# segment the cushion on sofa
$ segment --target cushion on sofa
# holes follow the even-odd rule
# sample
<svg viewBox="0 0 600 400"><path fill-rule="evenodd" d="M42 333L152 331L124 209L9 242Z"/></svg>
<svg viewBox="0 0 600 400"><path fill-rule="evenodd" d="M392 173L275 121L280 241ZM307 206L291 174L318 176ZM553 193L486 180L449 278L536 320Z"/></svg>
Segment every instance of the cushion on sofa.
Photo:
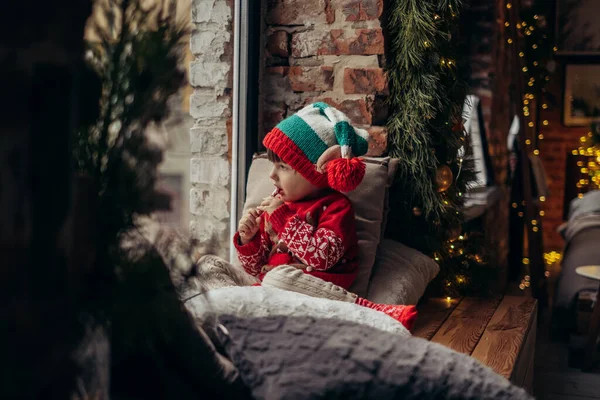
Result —
<svg viewBox="0 0 600 400"><path fill-rule="evenodd" d="M421 252L389 239L384 239L380 242L368 290L367 299L375 302L389 304L405 304L409 305L416 304L423 295L428 284L439 273L439 265L432 259Z"/></svg>
<svg viewBox="0 0 600 400"><path fill-rule="evenodd" d="M383 213L387 186L389 181L389 173L390 158L364 157L366 168L365 177L359 186L354 191L347 193L355 211L357 234L359 245L359 269L357 277L350 290L363 297L367 295L367 290L372 268L375 260L375 254L381 237ZM261 154L254 157L248 174L245 203L243 211L244 215L248 209L256 207L261 203L263 198L269 196L273 191L273 185L268 177L272 166L271 162L266 158L266 154Z"/></svg>

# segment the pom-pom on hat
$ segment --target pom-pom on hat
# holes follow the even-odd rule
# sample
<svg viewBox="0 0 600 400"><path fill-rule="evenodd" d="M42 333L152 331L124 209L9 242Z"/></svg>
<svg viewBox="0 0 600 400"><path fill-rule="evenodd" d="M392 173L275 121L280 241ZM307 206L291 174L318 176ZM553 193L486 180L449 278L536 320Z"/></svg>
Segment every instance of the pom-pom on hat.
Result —
<svg viewBox="0 0 600 400"><path fill-rule="evenodd" d="M345 114L325 103L320 102L306 106L295 114L283 120L267 134L263 141L264 146L272 151L310 182L319 187L328 187L341 192L348 192L354 190L361 182L365 173L365 163L358 157L367 154L369 137L366 130L353 127Z"/></svg>

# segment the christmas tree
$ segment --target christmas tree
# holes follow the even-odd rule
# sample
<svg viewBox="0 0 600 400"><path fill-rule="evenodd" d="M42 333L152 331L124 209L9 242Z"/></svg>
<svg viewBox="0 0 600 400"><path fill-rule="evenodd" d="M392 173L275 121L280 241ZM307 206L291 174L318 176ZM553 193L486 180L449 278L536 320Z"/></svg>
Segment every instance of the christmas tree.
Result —
<svg viewBox="0 0 600 400"><path fill-rule="evenodd" d="M422 251L435 259L441 266L438 278L446 295L453 296L482 288L486 280L490 278L490 270L486 265L480 238L475 234L462 232L462 210L465 194L475 175L469 157L468 137L464 131L462 113L467 90L465 80L458 71L459 14L463 5L461 0L395 1L390 10L386 24L391 43L387 57L387 67L390 89L389 103L390 117L387 123L390 155L399 158L399 172L390 194L390 221L386 235Z"/></svg>

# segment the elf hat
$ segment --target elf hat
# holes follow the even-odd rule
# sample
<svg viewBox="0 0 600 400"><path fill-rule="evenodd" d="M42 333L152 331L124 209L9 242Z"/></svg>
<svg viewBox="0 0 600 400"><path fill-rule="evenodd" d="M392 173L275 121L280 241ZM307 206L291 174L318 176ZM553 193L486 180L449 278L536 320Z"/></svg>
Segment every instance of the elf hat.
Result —
<svg viewBox="0 0 600 400"><path fill-rule="evenodd" d="M354 190L361 182L365 173L365 163L358 157L367 153L369 136L365 130L353 127L345 114L321 101L307 106L281 122L267 134L263 141L264 146L272 151L310 182L319 187L328 187L341 192L348 192Z"/></svg>

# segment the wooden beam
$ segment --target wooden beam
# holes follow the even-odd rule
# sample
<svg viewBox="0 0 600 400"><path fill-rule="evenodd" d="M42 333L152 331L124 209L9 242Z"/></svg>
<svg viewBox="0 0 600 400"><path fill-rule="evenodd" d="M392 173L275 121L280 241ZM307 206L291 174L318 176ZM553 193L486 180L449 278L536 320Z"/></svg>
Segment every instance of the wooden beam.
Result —
<svg viewBox="0 0 600 400"><path fill-rule="evenodd" d="M524 350L526 339L535 323L537 314L537 303L535 299L506 295L493 315L478 344L471 355L501 375L509 379L513 376L520 355ZM535 336L529 344L532 357L535 345ZM530 360L523 360L527 366Z"/></svg>
<svg viewBox="0 0 600 400"><path fill-rule="evenodd" d="M536 308L530 312L529 329L526 329L523 333L523 338L524 342L519 351L517 359L511 375L511 381L519 386L524 387L526 378L530 364L532 364L534 359L537 330L537 308ZM533 374L533 370L529 373Z"/></svg>
<svg viewBox="0 0 600 400"><path fill-rule="evenodd" d="M439 343L459 352L469 355L473 352L499 303L501 298L484 299L478 298L463 298L456 308L446 320L430 341Z"/></svg>
<svg viewBox="0 0 600 400"><path fill-rule="evenodd" d="M531 358L529 362L525 376L521 385L529 394L534 395L534 371L535 351L534 354ZM535 344L534 347L535 349Z"/></svg>

